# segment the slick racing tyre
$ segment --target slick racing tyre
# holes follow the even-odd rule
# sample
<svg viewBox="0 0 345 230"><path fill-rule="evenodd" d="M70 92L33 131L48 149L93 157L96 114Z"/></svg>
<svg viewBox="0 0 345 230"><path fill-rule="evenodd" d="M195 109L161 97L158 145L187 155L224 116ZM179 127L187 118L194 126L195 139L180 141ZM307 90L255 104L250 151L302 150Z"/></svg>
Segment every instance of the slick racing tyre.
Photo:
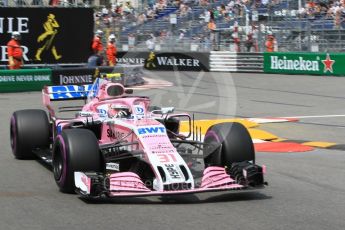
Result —
<svg viewBox="0 0 345 230"><path fill-rule="evenodd" d="M68 129L61 132L62 133L56 137L53 147L52 162L54 178L60 190L65 193L75 193L74 174L75 171L88 172L102 172L101 160L101 156L97 139L92 131L85 129Z"/></svg>
<svg viewBox="0 0 345 230"><path fill-rule="evenodd" d="M226 166L230 168L232 163L250 161L254 164L255 162L255 153L253 144L250 135L245 127L241 124L236 122L232 123L222 123L211 126L207 131L205 135L204 142L210 145L205 145L204 152L204 156L205 166Z"/></svg>
<svg viewBox="0 0 345 230"><path fill-rule="evenodd" d="M10 125L10 138L12 151L16 159L31 159L35 157L33 150L38 149L45 149L49 148L50 140L50 126L47 115L45 111L36 109L30 110L22 110L14 112L11 118Z"/></svg>

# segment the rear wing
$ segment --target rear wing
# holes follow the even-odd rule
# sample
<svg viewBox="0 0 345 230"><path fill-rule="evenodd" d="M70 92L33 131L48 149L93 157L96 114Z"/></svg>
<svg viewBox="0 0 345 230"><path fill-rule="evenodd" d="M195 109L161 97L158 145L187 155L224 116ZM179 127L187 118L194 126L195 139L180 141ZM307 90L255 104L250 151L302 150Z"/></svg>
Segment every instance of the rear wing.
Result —
<svg viewBox="0 0 345 230"><path fill-rule="evenodd" d="M91 93L92 91L92 84L88 84L90 85L71 85L51 86L46 86L42 91L44 100L54 101L65 100L79 100L86 99L90 91Z"/></svg>
<svg viewBox="0 0 345 230"><path fill-rule="evenodd" d="M95 90L94 85L90 84L87 85L73 85L51 86L45 86L42 91L42 95L43 103L47 108L50 114L50 115L53 119L57 118L54 110L51 104L52 101L56 101L77 100L86 100L90 93L95 94Z"/></svg>
<svg viewBox="0 0 345 230"><path fill-rule="evenodd" d="M110 74L106 74L95 79L94 84L78 85L67 85L49 86L45 86L42 91L42 95L43 103L48 109L52 117L55 117L55 113L53 107L52 109L51 102L54 101L78 100L86 100L87 98L91 98L95 97L98 93L99 88L102 83L103 79L111 79L112 82L117 82L122 79L120 73L112 73Z"/></svg>
<svg viewBox="0 0 345 230"><path fill-rule="evenodd" d="M51 86L47 86L42 90L44 97L46 97L46 100L52 101L65 100L76 100L85 99L89 96L93 97L97 94L100 82L103 79L107 79L114 83L116 82L122 84L122 74L120 73L108 73L110 74L105 74L95 79L94 83L92 84L80 85L65 85ZM90 95L88 94L93 93Z"/></svg>

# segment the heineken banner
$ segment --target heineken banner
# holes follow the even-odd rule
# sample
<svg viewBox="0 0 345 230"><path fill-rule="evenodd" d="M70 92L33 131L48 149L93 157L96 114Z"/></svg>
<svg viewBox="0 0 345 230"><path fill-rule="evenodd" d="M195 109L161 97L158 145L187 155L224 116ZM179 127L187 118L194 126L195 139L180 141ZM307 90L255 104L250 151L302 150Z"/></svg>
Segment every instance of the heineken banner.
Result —
<svg viewBox="0 0 345 230"><path fill-rule="evenodd" d="M21 44L23 51L24 64L44 64L67 63L86 63L88 58L91 53L91 44L93 36L94 23L93 12L93 8L57 7L47 7L43 8L37 7L0 7L0 34L1 56L0 65L6 65L8 59L6 46L11 37L12 31L18 31L21 35Z"/></svg>
<svg viewBox="0 0 345 230"><path fill-rule="evenodd" d="M337 53L279 53L273 52L271 53L264 53L264 72L269 73L276 73L299 74L322 75L345 75L345 54Z"/></svg>
<svg viewBox="0 0 345 230"><path fill-rule="evenodd" d="M36 91L42 90L43 86L51 84L51 69L25 69L21 70L4 70L0 71L0 93L11 92Z"/></svg>

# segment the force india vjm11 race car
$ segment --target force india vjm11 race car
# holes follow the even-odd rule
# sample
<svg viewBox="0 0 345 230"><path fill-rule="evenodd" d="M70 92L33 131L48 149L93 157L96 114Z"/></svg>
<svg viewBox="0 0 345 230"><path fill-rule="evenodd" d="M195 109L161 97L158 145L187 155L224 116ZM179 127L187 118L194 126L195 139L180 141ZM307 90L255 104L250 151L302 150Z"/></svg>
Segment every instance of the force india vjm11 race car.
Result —
<svg viewBox="0 0 345 230"><path fill-rule="evenodd" d="M61 192L72 193L76 192L83 197L93 198L106 197L167 195L219 191L233 191L263 188L266 183L264 179L265 167L255 165L255 154L251 138L246 128L239 123L222 123L211 126L205 134L202 141L201 129L194 126L194 118L185 113L173 114L173 107L163 108L150 106L150 98L142 96L131 96L132 90L126 89L120 84L111 82L109 78L97 78L93 85L46 86L43 90L43 102L49 112L49 118L44 110L21 110L13 113L10 123L10 133L11 145L14 156L18 159L31 159L37 156L50 165L56 182ZM72 118L58 118L51 101L84 99L85 103ZM189 132L183 133L179 131L182 120L189 125ZM75 108L71 106L64 108Z"/></svg>

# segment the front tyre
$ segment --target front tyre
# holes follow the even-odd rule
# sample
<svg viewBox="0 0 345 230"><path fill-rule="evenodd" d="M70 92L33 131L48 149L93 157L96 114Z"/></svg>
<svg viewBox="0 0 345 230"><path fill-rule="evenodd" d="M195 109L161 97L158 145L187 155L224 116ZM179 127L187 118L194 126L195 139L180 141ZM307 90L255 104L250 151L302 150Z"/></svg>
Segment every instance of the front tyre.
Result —
<svg viewBox="0 0 345 230"><path fill-rule="evenodd" d="M92 131L84 129L68 129L61 132L62 133L56 137L53 148L52 162L54 178L61 192L68 193L74 193L75 189L74 178L74 172L78 171L85 172L102 172L102 166L101 162L102 160L97 139Z"/></svg>
<svg viewBox="0 0 345 230"><path fill-rule="evenodd" d="M211 126L206 133L204 141L206 145L204 151L204 158L205 166L218 166L227 168L227 171L231 177L237 181L240 185L255 187L264 185L263 168L255 164L255 153L253 144L249 133L245 127L242 124L234 122L235 123L222 123Z"/></svg>
<svg viewBox="0 0 345 230"><path fill-rule="evenodd" d="M241 123L233 122L229 122L225 123L222 123L211 126L206 132L204 142L210 145L205 148L204 153L205 165L224 166L230 167L232 163L238 162L249 161L255 164L255 153L253 143L249 133L245 127Z"/></svg>

